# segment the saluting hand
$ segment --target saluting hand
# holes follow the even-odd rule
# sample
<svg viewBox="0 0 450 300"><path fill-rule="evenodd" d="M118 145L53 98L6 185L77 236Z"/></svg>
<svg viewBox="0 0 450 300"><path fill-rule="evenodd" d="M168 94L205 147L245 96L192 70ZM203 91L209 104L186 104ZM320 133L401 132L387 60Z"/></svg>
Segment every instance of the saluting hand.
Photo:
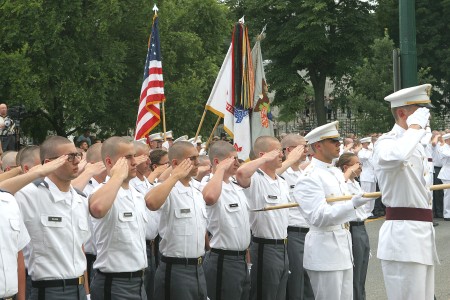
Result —
<svg viewBox="0 0 450 300"><path fill-rule="evenodd" d="M303 145L298 145L290 152L289 153L286 160L293 163L299 161L304 154L305 146Z"/></svg>
<svg viewBox="0 0 450 300"><path fill-rule="evenodd" d="M412 125L419 125L423 130L426 126L429 121L430 115L429 109L425 107L420 107L412 114L407 118L406 122L409 128Z"/></svg>
<svg viewBox="0 0 450 300"><path fill-rule="evenodd" d="M180 163L180 164L175 167L172 172L172 176L174 176L178 179L180 179L184 178L188 176L193 167L191 160L189 158L184 160Z"/></svg>
<svg viewBox="0 0 450 300"><path fill-rule="evenodd" d="M92 163L87 163L86 167L85 168L85 172L88 172L92 175L90 176L95 176L100 174L104 171L106 170L106 166L104 165L103 161L98 161L100 162Z"/></svg>
<svg viewBox="0 0 450 300"><path fill-rule="evenodd" d="M228 157L220 162L217 166L217 171L222 171L226 172L226 171L231 169L234 165L235 161L235 158L233 157Z"/></svg>
<svg viewBox="0 0 450 300"><path fill-rule="evenodd" d="M135 157L136 164L138 165L149 160L149 159L148 155L144 155L146 154Z"/></svg>
<svg viewBox="0 0 450 300"><path fill-rule="evenodd" d="M128 168L129 170L128 164L128 160L124 157L120 157L113 167L112 168L110 172L111 174L111 178L119 178L123 181L124 180L128 177Z"/></svg>
<svg viewBox="0 0 450 300"><path fill-rule="evenodd" d="M37 173L39 177L44 177L48 175L60 167L67 161L68 157L68 155L63 155L59 157L42 165L40 165L40 164L33 167L28 171L31 172L35 172Z"/></svg>
<svg viewBox="0 0 450 300"><path fill-rule="evenodd" d="M280 155L280 150L276 149L269 152L266 152L261 158L265 160L265 162L269 162L274 161L279 159Z"/></svg>

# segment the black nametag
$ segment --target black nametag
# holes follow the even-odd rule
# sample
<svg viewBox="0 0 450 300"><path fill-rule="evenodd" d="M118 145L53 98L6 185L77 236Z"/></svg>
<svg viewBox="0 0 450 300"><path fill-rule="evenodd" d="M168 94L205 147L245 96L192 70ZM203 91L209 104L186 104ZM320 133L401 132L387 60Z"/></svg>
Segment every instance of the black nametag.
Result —
<svg viewBox="0 0 450 300"><path fill-rule="evenodd" d="M55 222L62 222L62 217L55 217L49 216L48 219L48 221Z"/></svg>
<svg viewBox="0 0 450 300"><path fill-rule="evenodd" d="M184 214L190 213L190 209L188 208L186 209L180 209L180 212Z"/></svg>
<svg viewBox="0 0 450 300"><path fill-rule="evenodd" d="M239 206L238 203L232 203L234 204L229 204L230 209L231 208L234 208Z"/></svg>
<svg viewBox="0 0 450 300"><path fill-rule="evenodd" d="M132 217L133 215L133 213L131 212L127 212L123 213L123 216L126 217Z"/></svg>
<svg viewBox="0 0 450 300"><path fill-rule="evenodd" d="M295 188L295 185L290 185L291 190L292 189Z"/></svg>
<svg viewBox="0 0 450 300"><path fill-rule="evenodd" d="M268 195L268 198L271 199L277 199L277 198L276 194L275 196L273 195Z"/></svg>

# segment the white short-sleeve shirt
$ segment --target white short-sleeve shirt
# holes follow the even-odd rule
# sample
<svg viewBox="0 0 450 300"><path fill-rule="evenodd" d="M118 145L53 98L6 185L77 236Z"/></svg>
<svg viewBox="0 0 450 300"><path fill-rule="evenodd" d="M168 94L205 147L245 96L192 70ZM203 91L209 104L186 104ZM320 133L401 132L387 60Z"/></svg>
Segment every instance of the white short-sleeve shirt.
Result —
<svg viewBox="0 0 450 300"><path fill-rule="evenodd" d="M30 238L23 222L19 207L14 197L10 194L6 192L0 192L0 274L0 298L6 298L15 295L18 291L17 262L18 252L22 250L29 242Z"/></svg>
<svg viewBox="0 0 450 300"><path fill-rule="evenodd" d="M288 184L289 188L289 194L290 196L289 201L295 203L295 201L293 197L294 189L298 180L299 180L302 173L302 170L295 171L291 168L289 168L280 176L285 179ZM289 209L289 226L296 227L309 228L309 224L306 221L302 214L301 207L295 207Z"/></svg>
<svg viewBox="0 0 450 300"><path fill-rule="evenodd" d="M31 238L28 271L33 280L69 279L81 276L86 269L86 259L82 247L90 235L88 224L88 212L81 196L71 187L69 192L65 193L61 192L49 178L45 178L44 181L38 181L29 184L15 194L18 203L22 213L25 225Z"/></svg>

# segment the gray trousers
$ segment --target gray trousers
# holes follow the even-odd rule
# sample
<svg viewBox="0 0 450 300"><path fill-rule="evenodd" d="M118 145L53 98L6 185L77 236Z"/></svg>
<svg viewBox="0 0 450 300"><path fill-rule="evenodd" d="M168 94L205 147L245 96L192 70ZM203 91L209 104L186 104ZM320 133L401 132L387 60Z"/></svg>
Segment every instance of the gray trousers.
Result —
<svg viewBox="0 0 450 300"><path fill-rule="evenodd" d="M276 245L270 244L265 244L253 242L250 248L250 252L252 264L253 264L251 272L251 285L250 300L286 300L286 290L288 278L289 266L289 261L287 253L287 245L281 244Z"/></svg>
<svg viewBox="0 0 450 300"><path fill-rule="evenodd" d="M155 282L154 299L161 300L207 300L207 291L204 271L202 265L191 265L167 264L161 261L156 271Z"/></svg>
<svg viewBox="0 0 450 300"><path fill-rule="evenodd" d="M62 300L60 299L69 300L85 300L87 299L85 290L83 285L70 285L72 286L60 287L45 288L45 298L43 299L39 298L39 289L31 287L31 293L28 299L33 300Z"/></svg>
<svg viewBox="0 0 450 300"><path fill-rule="evenodd" d="M247 269L247 265L245 260L245 256L241 256L223 255L222 261L219 254L209 251L205 257L205 262L203 266L206 279L208 296L210 300L248 300L250 291L250 275ZM221 273L217 271L221 268Z"/></svg>
<svg viewBox="0 0 450 300"><path fill-rule="evenodd" d="M110 297L105 294L105 285L106 279L105 275L100 273L95 269L91 285L91 299L94 300L147 300L146 295L142 277L130 278L113 278L111 284L111 289L107 291L110 292Z"/></svg>
<svg viewBox="0 0 450 300"><path fill-rule="evenodd" d="M304 246L306 233L290 231L288 229L288 247L289 269L290 273L288 277L287 292L287 300L293 300L314 299L314 295L310 281L309 277L306 271L303 267Z"/></svg>
<svg viewBox="0 0 450 300"><path fill-rule="evenodd" d="M147 296L147 300L153 300L154 298L153 293L154 295L154 280L156 271L155 258L152 247L151 245L147 245L147 252L148 266L145 271L144 282L144 284Z"/></svg>
<svg viewBox="0 0 450 300"><path fill-rule="evenodd" d="M351 226L350 230L352 238L352 247L354 260L353 275L353 299L358 300L366 300L365 284L368 267L369 257L370 251L369 238L366 231L365 225L361 225L359 226Z"/></svg>

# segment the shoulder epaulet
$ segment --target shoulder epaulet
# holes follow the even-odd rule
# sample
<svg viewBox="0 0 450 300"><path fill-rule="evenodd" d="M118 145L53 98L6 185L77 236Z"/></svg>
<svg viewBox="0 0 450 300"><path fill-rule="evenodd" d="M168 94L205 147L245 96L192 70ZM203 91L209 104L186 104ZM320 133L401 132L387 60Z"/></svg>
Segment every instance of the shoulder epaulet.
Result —
<svg viewBox="0 0 450 300"><path fill-rule="evenodd" d="M44 184L44 185L48 190L49 186L48 184L44 179L40 178L35 180L32 182L37 187L42 184Z"/></svg>
<svg viewBox="0 0 450 300"><path fill-rule="evenodd" d="M10 192L2 189L0 189L0 192L4 192L12 195Z"/></svg>
<svg viewBox="0 0 450 300"><path fill-rule="evenodd" d="M78 194L83 197L87 198L86 194L78 189L74 187L74 189L76 192Z"/></svg>
<svg viewBox="0 0 450 300"><path fill-rule="evenodd" d="M279 177L284 180L286 179L282 176L280 175L279 175L277 176Z"/></svg>
<svg viewBox="0 0 450 300"><path fill-rule="evenodd" d="M264 174L261 170L257 169L256 172L260 175L264 176Z"/></svg>

